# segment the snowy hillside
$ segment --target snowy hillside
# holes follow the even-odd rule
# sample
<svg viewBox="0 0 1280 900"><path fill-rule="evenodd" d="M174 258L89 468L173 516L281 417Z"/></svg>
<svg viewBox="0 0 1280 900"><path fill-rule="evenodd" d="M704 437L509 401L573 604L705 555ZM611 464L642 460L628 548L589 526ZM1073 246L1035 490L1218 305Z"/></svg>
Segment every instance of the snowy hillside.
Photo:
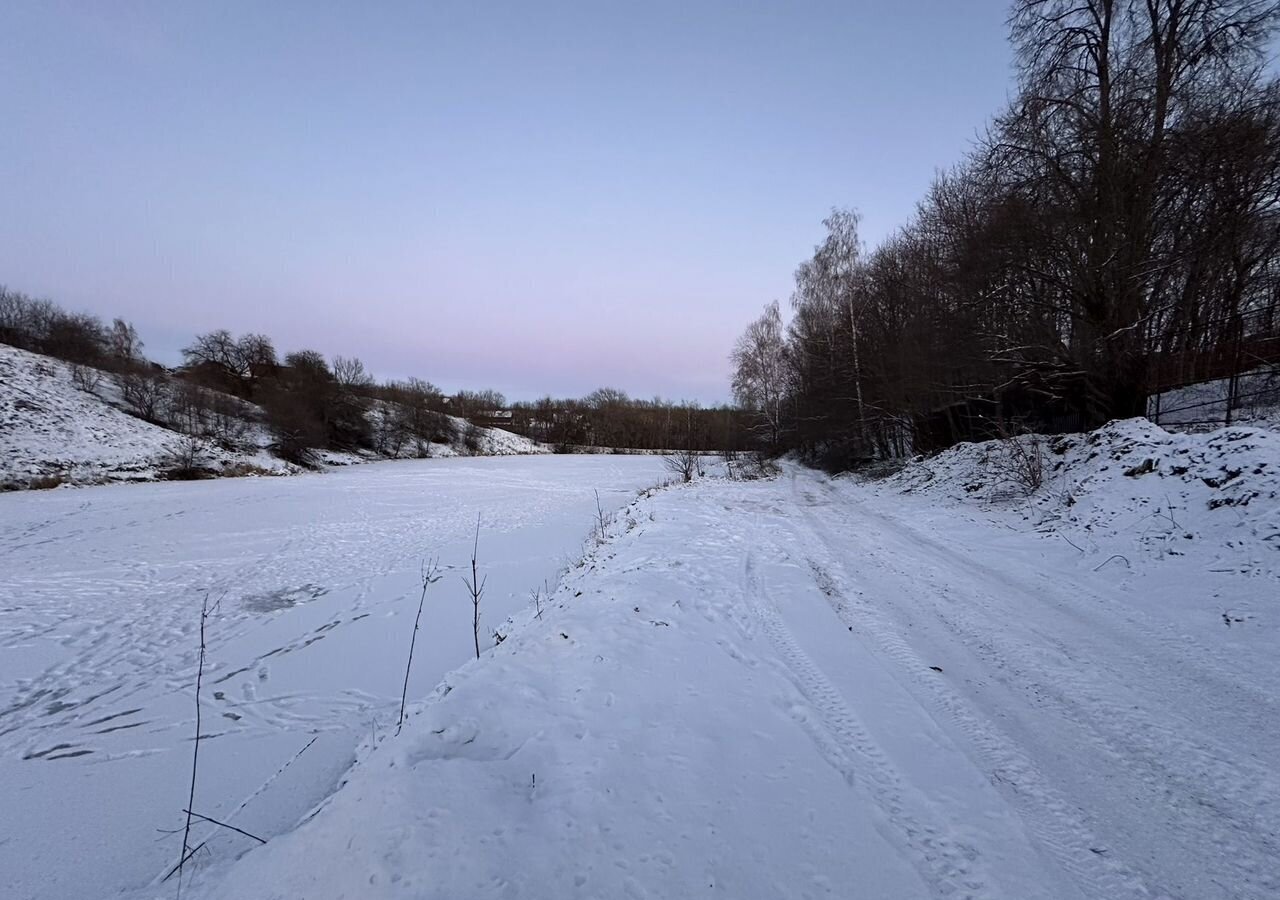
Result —
<svg viewBox="0 0 1280 900"><path fill-rule="evenodd" d="M163 478L186 449L187 439L173 430L144 421L127 412L109 375L99 372L92 392L76 384L70 364L0 343L0 489L123 481L148 481ZM260 421L261 411L250 404L226 398L246 411L239 439L229 446L201 440L199 454L201 467L220 474L296 474L301 468L273 456L268 450L270 438ZM452 434L448 441L403 449L399 457L541 454L550 450L524 437L496 429L478 428L470 447L465 438L467 422L448 416ZM334 466L387 458L374 453L356 454L320 452L318 457Z"/></svg>
<svg viewBox="0 0 1280 900"><path fill-rule="evenodd" d="M93 394L78 387L67 363L0 344L0 489L28 487L32 482L85 484L109 481L152 481L174 465L183 448L184 438L174 431L144 421L125 412L110 401L117 398L115 388L104 374ZM202 447L201 454L207 466L233 474L286 474L299 469L251 446L236 452L209 444Z"/></svg>

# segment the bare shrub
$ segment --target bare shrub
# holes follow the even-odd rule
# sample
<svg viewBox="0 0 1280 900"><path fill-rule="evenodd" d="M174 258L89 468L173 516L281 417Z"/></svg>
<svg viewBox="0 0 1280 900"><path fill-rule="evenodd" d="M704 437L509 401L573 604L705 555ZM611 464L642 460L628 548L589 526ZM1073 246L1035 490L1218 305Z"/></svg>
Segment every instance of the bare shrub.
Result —
<svg viewBox="0 0 1280 900"><path fill-rule="evenodd" d="M88 365L73 363L71 367L71 375L74 384L81 390L94 395L101 382L103 374L102 370Z"/></svg>
<svg viewBox="0 0 1280 900"><path fill-rule="evenodd" d="M171 480L196 480L209 477L213 474L208 456L206 443L197 433L184 434L168 455L165 476Z"/></svg>
<svg viewBox="0 0 1280 900"><path fill-rule="evenodd" d="M232 396L206 388L194 382L184 379L173 382L165 409L165 416L168 426L183 434L201 436L230 448L244 438L248 425L244 417L248 414L243 402Z"/></svg>
<svg viewBox="0 0 1280 900"><path fill-rule="evenodd" d="M743 451L724 455L727 471L730 478L736 480L756 480L774 477L780 470L774 461L761 452L747 452Z"/></svg>
<svg viewBox="0 0 1280 900"><path fill-rule="evenodd" d="M598 543L603 543L606 539L608 535L608 527L614 520L614 514L604 512L597 489L594 492L597 510L596 524L595 528L596 538Z"/></svg>
<svg viewBox="0 0 1280 900"><path fill-rule="evenodd" d="M690 482L697 476L702 474L700 454L696 450L690 449L676 450L664 457L665 468L677 475L686 483Z"/></svg>
<svg viewBox="0 0 1280 900"><path fill-rule="evenodd" d="M33 490L45 490L57 488L64 483L64 478L60 475L52 474L54 475L46 475L33 478L27 483L27 488Z"/></svg>
<svg viewBox="0 0 1280 900"><path fill-rule="evenodd" d="M206 652L205 627L211 613L209 607L209 598L206 592L202 602L199 624L199 651L195 690L195 731L188 801L185 808L187 815L183 836L183 843L179 861L176 867L180 887L182 879L182 871L185 864L196 851L190 844L190 837L196 788L198 768L198 757L201 740L201 701L200 696Z"/></svg>
<svg viewBox="0 0 1280 900"><path fill-rule="evenodd" d="M987 455L986 464L999 483L1009 486L1021 493L1028 496L1039 490L1044 482L1045 467L1044 462L1045 450L1043 438L1037 433L1005 437L998 441Z"/></svg>

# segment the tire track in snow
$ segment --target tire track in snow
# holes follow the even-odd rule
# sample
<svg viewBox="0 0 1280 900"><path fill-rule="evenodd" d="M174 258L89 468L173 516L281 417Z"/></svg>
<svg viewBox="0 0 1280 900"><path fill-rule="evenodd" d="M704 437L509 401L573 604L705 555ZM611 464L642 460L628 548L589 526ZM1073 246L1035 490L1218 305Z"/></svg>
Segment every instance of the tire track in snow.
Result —
<svg viewBox="0 0 1280 900"><path fill-rule="evenodd" d="M829 569L809 560L818 585L843 623L852 630L870 635L880 655L896 665L895 678L899 683L910 682L909 693L919 701L923 700L934 717L949 720L978 752L980 767L1015 810L1035 841L1079 884L1084 897L1143 900L1155 896L1138 875L1112 859L1102 858L1095 850L1100 844L1075 811L1075 807L1056 791L1027 755L994 724L936 678L926 678L921 674L930 670L927 662L904 641L899 631L873 604L859 600L856 615L851 614L852 593L841 588L830 570L843 568L833 554L827 553ZM811 528L811 547L829 546L830 540L821 529Z"/></svg>
<svg viewBox="0 0 1280 900"><path fill-rule="evenodd" d="M1129 695L1133 684L1151 683L1165 672L1152 670L1142 654L1118 652L1141 671L1140 677L1111 670L1111 658L1094 652L1088 660L1069 658L1067 664L1052 664L1044 654L1008 637L1008 612L994 608L993 598L1002 594L1036 598L1051 590L1045 584L1036 591L882 515L854 511L837 500L829 508L847 532L873 536L864 549L899 584L927 585L927 590L910 592L922 602L929 591L943 597L959 592L962 600L948 607L926 602L920 606L982 662L987 673L1017 694L1032 688L1038 701L1049 701L1063 718L1078 725L1078 733L1104 755L1105 765L1118 767L1143 786L1144 795L1165 798L1159 805L1160 815L1178 823L1178 832L1217 873L1201 880L1216 883L1229 897L1274 897L1280 890L1280 846L1268 831L1268 810L1280 808L1272 774L1264 767L1192 732L1190 728L1172 728L1146 712L1140 694L1122 702L1116 695ZM838 564L839 553L812 504L802 504L812 532ZM953 565L949 579L934 562L921 559L920 546ZM1182 894L1164 885L1165 895L1199 897L1200 893ZM1049 603L1039 608L1056 616L1065 613ZM860 626L875 620L871 611L853 624ZM1099 626L1085 621L1091 637ZM1106 672L1111 680L1103 681L1094 671ZM855 526L853 516L860 515L867 521ZM957 570L967 581L955 580ZM1184 655L1172 655L1181 664Z"/></svg>
<svg viewBox="0 0 1280 900"><path fill-rule="evenodd" d="M818 718L814 720L792 713L792 717L809 733L819 751L851 786L861 786L919 859L917 869L940 897L981 898L989 895L985 866L975 849L951 839L939 825L921 822L908 806L900 775L874 739L865 731L843 697L797 643L761 583L750 549L744 562L744 596L793 683Z"/></svg>

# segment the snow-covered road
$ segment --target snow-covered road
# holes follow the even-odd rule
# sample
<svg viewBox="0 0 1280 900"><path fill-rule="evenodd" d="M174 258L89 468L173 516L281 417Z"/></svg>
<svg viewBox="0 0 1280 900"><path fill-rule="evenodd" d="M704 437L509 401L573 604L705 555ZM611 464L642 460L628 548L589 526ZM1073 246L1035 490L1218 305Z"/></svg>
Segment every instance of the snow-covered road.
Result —
<svg viewBox="0 0 1280 900"><path fill-rule="evenodd" d="M210 897L650 897L1100 898L1273 898L1280 895L1280 725L1275 564L1259 558L1250 573L1207 565L1231 547L1132 556L1130 568L1074 548L1057 534L1039 532L1010 510L982 510L841 482L793 467L769 483L707 482L666 491L632 505L587 567L570 574L544 619L531 621L483 659L459 668L398 737L381 736L315 818L196 882L195 894ZM1227 625L1222 609L1249 610Z"/></svg>
<svg viewBox="0 0 1280 900"><path fill-rule="evenodd" d="M858 656L869 659L946 732L1019 819L1050 870L1060 870L1084 897L1274 898L1280 891L1280 675L1275 666L1277 585L1274 576L1248 581L1202 570L1203 560L1136 561L1141 570L1097 571L1066 543L996 520L970 522L901 497L852 500L826 481L792 472L791 486L804 519L796 525L815 584L858 643ZM1246 628L1224 628L1221 608L1234 604L1265 612L1269 621Z"/></svg>
<svg viewBox="0 0 1280 900"><path fill-rule="evenodd" d="M468 562L477 514L481 517L480 566L488 581L483 603L482 644L507 616L529 603L528 591L579 558L596 514L596 488L606 509L620 507L663 476L663 461L657 457L579 456L459 459L361 465L316 476L123 486L0 495L0 897L69 898L106 896L148 883L173 862L182 836L168 833L182 821L194 717L192 702L200 603L206 591L219 608L210 620L199 800L206 814L232 816L241 827L270 836L288 827L332 789L362 739L394 722L417 598L420 562L434 556L449 570L428 598L409 695L421 696L472 654L471 613L458 568Z"/></svg>

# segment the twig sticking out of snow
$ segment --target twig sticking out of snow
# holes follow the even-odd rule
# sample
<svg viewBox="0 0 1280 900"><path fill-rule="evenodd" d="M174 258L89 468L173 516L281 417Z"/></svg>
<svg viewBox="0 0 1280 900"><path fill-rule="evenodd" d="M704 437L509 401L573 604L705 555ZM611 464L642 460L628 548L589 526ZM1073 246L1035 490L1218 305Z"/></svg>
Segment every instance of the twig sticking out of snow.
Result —
<svg viewBox="0 0 1280 900"><path fill-rule="evenodd" d="M179 873L179 894L181 887L181 870L186 861L190 860L197 852L206 846L207 840L197 845L184 855L176 865L161 879L162 883L166 881L176 873Z"/></svg>
<svg viewBox="0 0 1280 900"><path fill-rule="evenodd" d="M1131 568L1129 561L1125 556L1118 554L1113 554L1092 570L1096 572L1100 570L1113 560L1118 559L1122 560L1125 564L1127 568Z"/></svg>
<svg viewBox="0 0 1280 900"><path fill-rule="evenodd" d="M470 579L463 577L473 604L473 634L476 659L480 657L479 636L479 614L480 602L487 580L487 576L482 580L478 578L477 564L478 548L478 541L480 530L480 514L478 513L471 565L472 574Z"/></svg>
<svg viewBox="0 0 1280 900"><path fill-rule="evenodd" d="M182 884L182 869L185 863L196 850L191 849L189 843L192 820L195 815L191 810L194 804L198 765L198 755L201 736L201 714L200 693L204 662L206 653L205 626L210 613L208 601L209 595L206 591L202 603L199 632L200 640L196 687L195 692L196 714L196 730L193 751L192 767L189 791L189 800L185 810L187 815L184 831L182 851L176 868L178 875L178 885L177 894L180 899Z"/></svg>
<svg viewBox="0 0 1280 900"><path fill-rule="evenodd" d="M182 810L189 815L210 823L233 831L255 840L262 844L266 843L265 839L239 828L218 820L192 811L188 809Z"/></svg>
<svg viewBox="0 0 1280 900"><path fill-rule="evenodd" d="M416 636L419 630L420 620L428 588L442 577L437 559L423 562L420 570L421 586L421 592L412 635L402 692L402 697L396 733L399 734L404 721L407 692L416 640Z"/></svg>
<svg viewBox="0 0 1280 900"><path fill-rule="evenodd" d="M301 749L288 760L254 792L243 800L240 804L228 817L232 817L242 810L256 797L269 787L287 768L319 739L318 733L310 739Z"/></svg>
<svg viewBox="0 0 1280 900"><path fill-rule="evenodd" d="M597 527L598 539L601 543L606 539L607 521L601 504L598 490L594 491L597 508Z"/></svg>

